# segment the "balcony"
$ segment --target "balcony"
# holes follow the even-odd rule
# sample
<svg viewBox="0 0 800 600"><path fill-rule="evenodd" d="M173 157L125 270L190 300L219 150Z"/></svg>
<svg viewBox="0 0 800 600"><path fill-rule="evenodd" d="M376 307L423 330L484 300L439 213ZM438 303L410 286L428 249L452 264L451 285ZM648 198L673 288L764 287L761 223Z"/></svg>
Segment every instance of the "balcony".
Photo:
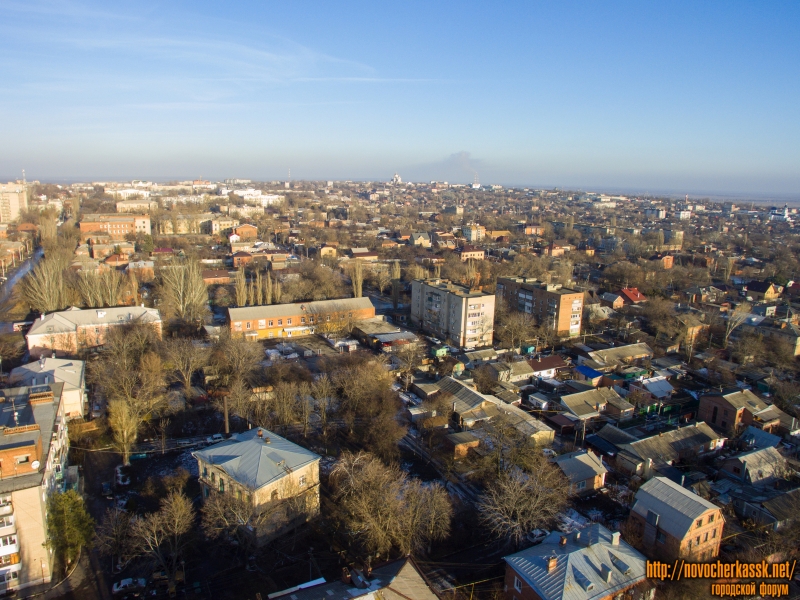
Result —
<svg viewBox="0 0 800 600"><path fill-rule="evenodd" d="M19 553L20 548L18 536L16 534L12 534L7 536L0 538L0 556L5 556L11 554Z"/></svg>
<svg viewBox="0 0 800 600"><path fill-rule="evenodd" d="M0 516L4 516L13 514L13 504L9 503L0 505Z"/></svg>

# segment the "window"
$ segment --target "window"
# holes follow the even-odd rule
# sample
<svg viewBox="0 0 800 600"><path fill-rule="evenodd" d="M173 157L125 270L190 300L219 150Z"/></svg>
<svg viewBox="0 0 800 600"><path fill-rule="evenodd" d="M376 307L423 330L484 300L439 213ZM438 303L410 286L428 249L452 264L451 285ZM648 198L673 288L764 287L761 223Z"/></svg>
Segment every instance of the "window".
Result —
<svg viewBox="0 0 800 600"><path fill-rule="evenodd" d="M716 529L712 531L712 539L716 538L717 531Z"/></svg>
<svg viewBox="0 0 800 600"><path fill-rule="evenodd" d="M11 526L13 523L12 518L9 516L3 516L5 517L0 517L0 528L5 527Z"/></svg>
<svg viewBox="0 0 800 600"><path fill-rule="evenodd" d="M582 490L586 488L586 481L581 481L576 484L576 488L579 490Z"/></svg>
<svg viewBox="0 0 800 600"><path fill-rule="evenodd" d="M278 319L278 326L282 326L283 322L283 320L282 319Z"/></svg>
<svg viewBox="0 0 800 600"><path fill-rule="evenodd" d="M273 327L274 323L273 320L269 320L269 327Z"/></svg>
<svg viewBox="0 0 800 600"><path fill-rule="evenodd" d="M710 524L714 522L714 516L712 513L710 516L709 514L708 523Z"/></svg>
<svg viewBox="0 0 800 600"><path fill-rule="evenodd" d="M703 523L702 517L701 519L696 520L696 527L698 528L702 527Z"/></svg>
<svg viewBox="0 0 800 600"><path fill-rule="evenodd" d="M703 542L707 542L709 538L709 535L707 531L704 535L704 537Z"/></svg>
<svg viewBox="0 0 800 600"><path fill-rule="evenodd" d="M292 320L293 319L289 318L287 320L287 325L292 325Z"/></svg>
<svg viewBox="0 0 800 600"><path fill-rule="evenodd" d="M15 457L16 463L16 464L20 465L21 464L26 464L30 462L30 455L24 455L26 456L21 456Z"/></svg>
<svg viewBox="0 0 800 600"><path fill-rule="evenodd" d="M716 421L718 413L718 407L715 406L713 409L712 414L711 421L712 423L716 423Z"/></svg>
<svg viewBox="0 0 800 600"><path fill-rule="evenodd" d="M16 536L12 535L8 535L10 536L5 536L1 538L0 539L0 545L3 546L15 545L17 543Z"/></svg>
<svg viewBox="0 0 800 600"><path fill-rule="evenodd" d="M13 564L19 564L19 555L15 553L14 553L0 557L0 565L4 565L2 566Z"/></svg>
<svg viewBox="0 0 800 600"><path fill-rule="evenodd" d="M656 541L663 544L666 543L666 537L664 533L659 531L656 536Z"/></svg>
<svg viewBox="0 0 800 600"><path fill-rule="evenodd" d="M208 476L208 470L206 466L204 466L203 469L203 476L207 478Z"/></svg>
<svg viewBox="0 0 800 600"><path fill-rule="evenodd" d="M213 471L211 474L211 479L212 483L215 482L216 479L215 474Z"/></svg>
<svg viewBox="0 0 800 600"><path fill-rule="evenodd" d="M219 489L220 493L224 493L225 489L224 479L222 478L220 478L219 483Z"/></svg>
<svg viewBox="0 0 800 600"><path fill-rule="evenodd" d="M305 475L301 475L299 478L299 485L301 486L305 486L306 484L306 477Z"/></svg>
<svg viewBox="0 0 800 600"><path fill-rule="evenodd" d="M247 322L246 325L246 329L251 329L251 322Z"/></svg>
<svg viewBox="0 0 800 600"><path fill-rule="evenodd" d="M700 536L697 536L695 539L695 544L698 545L700 544Z"/></svg>
<svg viewBox="0 0 800 600"><path fill-rule="evenodd" d="M100 329L99 328L95 328L95 333L98 334L100 333Z"/></svg>
<svg viewBox="0 0 800 600"><path fill-rule="evenodd" d="M515 576L514 579L514 589L519 592L523 591L522 590L522 585L520 580Z"/></svg>
<svg viewBox="0 0 800 600"><path fill-rule="evenodd" d="M272 501L276 501L278 498L278 492L279 491L275 490L271 493L271 499Z"/></svg>
<svg viewBox="0 0 800 600"><path fill-rule="evenodd" d="M301 324L305 324L306 323L306 319L305 317L301 317Z"/></svg>
<svg viewBox="0 0 800 600"><path fill-rule="evenodd" d="M260 319L259 321L258 319L258 329L264 329L266 326L266 322L264 319Z"/></svg>

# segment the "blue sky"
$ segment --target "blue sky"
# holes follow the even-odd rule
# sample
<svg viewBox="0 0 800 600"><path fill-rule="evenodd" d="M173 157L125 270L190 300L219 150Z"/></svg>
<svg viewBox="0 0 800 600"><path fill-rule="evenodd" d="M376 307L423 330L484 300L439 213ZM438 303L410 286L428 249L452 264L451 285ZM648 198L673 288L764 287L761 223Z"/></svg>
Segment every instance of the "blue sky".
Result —
<svg viewBox="0 0 800 600"><path fill-rule="evenodd" d="M800 2L715 2L365 2L106 2L4 0L0 2L0 71L4 84L0 100L0 175L46 179L232 177L284 179L290 167L294 178L345 179L387 179L396 171L410 180L471 181L476 171L481 182L690 193L728 192L800 195Z"/></svg>

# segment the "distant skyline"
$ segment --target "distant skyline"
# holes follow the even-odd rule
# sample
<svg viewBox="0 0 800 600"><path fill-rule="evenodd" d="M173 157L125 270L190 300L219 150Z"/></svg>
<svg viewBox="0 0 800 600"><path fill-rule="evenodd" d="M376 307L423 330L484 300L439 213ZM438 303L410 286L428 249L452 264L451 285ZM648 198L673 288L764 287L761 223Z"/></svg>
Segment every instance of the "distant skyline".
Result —
<svg viewBox="0 0 800 600"><path fill-rule="evenodd" d="M0 99L0 176L43 180L224 178L285 179L290 167L293 179L388 180L397 171L405 180L471 183L476 172L481 183L680 194L800 200L800 76L799 3L787 2L557 3L406 2L399 5L363 2L219 3L206 1L158 3L148 0L122 5L96 2L12 0L0 3L0 68L5 86Z"/></svg>

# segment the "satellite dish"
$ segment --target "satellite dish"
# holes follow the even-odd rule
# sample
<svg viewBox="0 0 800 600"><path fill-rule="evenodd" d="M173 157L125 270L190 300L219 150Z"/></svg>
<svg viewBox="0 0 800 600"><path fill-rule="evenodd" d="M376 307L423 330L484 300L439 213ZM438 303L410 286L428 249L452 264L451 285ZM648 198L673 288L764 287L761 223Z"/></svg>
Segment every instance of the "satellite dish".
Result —
<svg viewBox="0 0 800 600"><path fill-rule="evenodd" d="M40 462L38 461L33 461L31 464L32 469L34 469L35 470L39 468L40 464Z"/></svg>

